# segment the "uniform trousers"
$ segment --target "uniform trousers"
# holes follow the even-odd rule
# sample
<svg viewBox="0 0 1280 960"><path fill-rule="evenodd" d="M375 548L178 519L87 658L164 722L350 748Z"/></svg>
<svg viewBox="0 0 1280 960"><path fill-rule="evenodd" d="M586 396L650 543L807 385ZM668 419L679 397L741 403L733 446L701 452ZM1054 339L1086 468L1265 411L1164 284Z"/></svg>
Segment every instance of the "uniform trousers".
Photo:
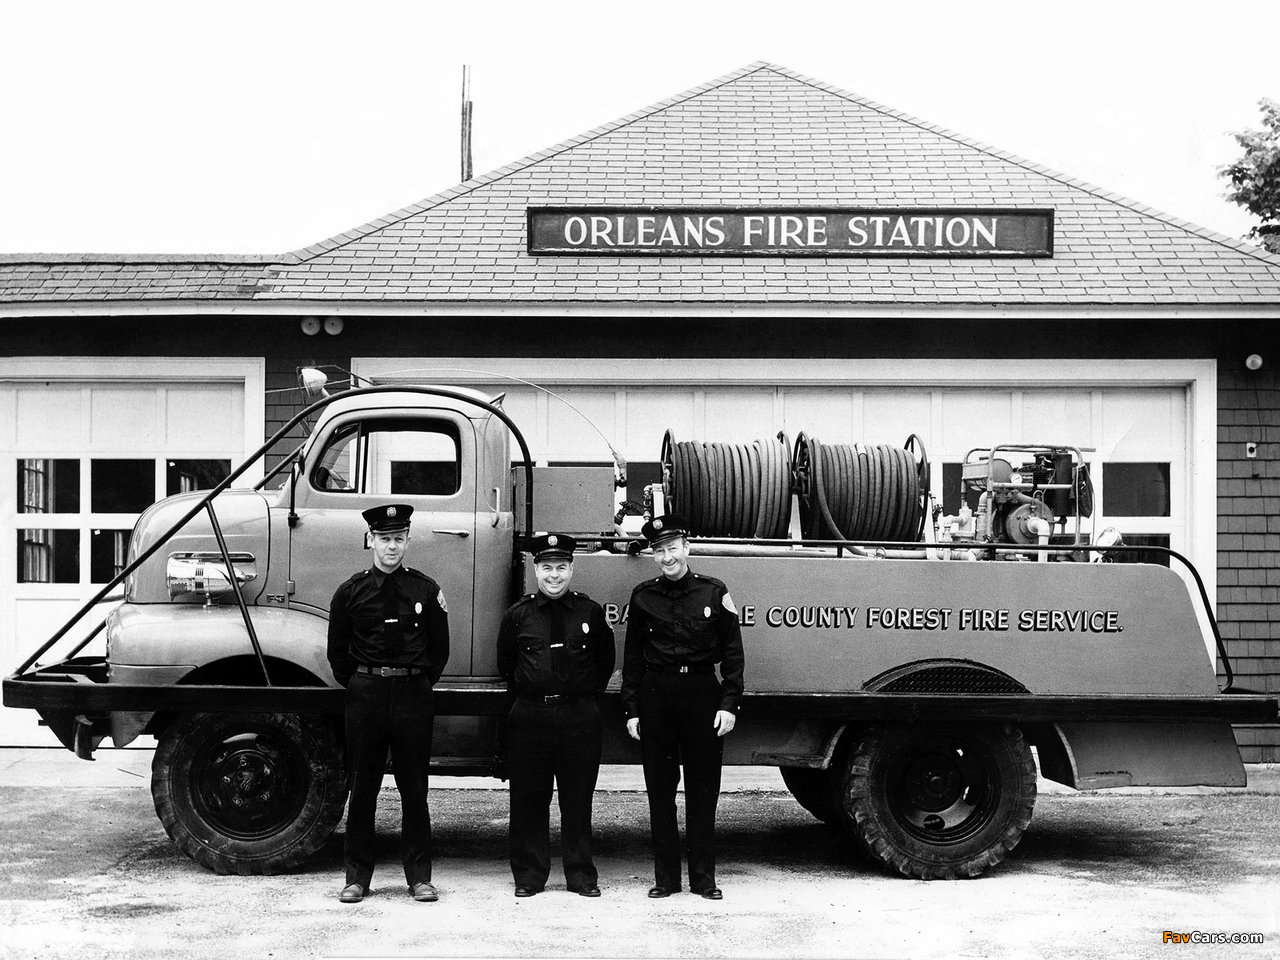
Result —
<svg viewBox="0 0 1280 960"><path fill-rule="evenodd" d="M509 853L515 885L543 889L550 873L549 811L554 783L557 790L561 819L561 849L567 886L571 891L598 884L598 875L591 854L592 802L602 754L602 724L595 697L586 696L559 703L546 704L518 698L512 707L509 719L509 753L508 772L510 788Z"/></svg>
<svg viewBox="0 0 1280 960"><path fill-rule="evenodd" d="M715 819L721 782L722 742L713 726L721 695L720 686L713 673L650 673L643 676L637 698L643 768L649 804L656 884L672 889L681 888L681 857L675 800L682 763L685 781L686 828L690 890L701 892L715 886Z"/></svg>
<svg viewBox="0 0 1280 960"><path fill-rule="evenodd" d="M428 676L384 677L356 672L345 689L345 725L350 785L344 851L346 882L369 887L374 867L375 810L389 754L402 805L401 854L405 876L409 885L432 880L431 825L428 804L428 774L431 757L434 716L432 688Z"/></svg>

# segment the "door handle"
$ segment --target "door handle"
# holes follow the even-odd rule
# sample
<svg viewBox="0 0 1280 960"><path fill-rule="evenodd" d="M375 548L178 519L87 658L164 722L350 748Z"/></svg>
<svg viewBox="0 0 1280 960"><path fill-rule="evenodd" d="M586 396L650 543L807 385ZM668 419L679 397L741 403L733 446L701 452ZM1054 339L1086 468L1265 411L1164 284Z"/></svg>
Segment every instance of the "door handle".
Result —
<svg viewBox="0 0 1280 960"><path fill-rule="evenodd" d="M434 529L433 532L437 534L453 536L461 538L466 538L470 536L470 532L462 529Z"/></svg>

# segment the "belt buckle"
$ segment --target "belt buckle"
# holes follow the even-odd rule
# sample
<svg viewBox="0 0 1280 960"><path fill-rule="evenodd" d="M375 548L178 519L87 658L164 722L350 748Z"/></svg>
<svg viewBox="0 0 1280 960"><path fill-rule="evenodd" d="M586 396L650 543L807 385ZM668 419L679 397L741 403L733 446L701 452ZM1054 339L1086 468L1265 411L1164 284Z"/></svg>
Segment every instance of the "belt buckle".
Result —
<svg viewBox="0 0 1280 960"><path fill-rule="evenodd" d="M678 672L682 674L688 674L690 669L688 665L682 665L678 667Z"/></svg>
<svg viewBox="0 0 1280 960"><path fill-rule="evenodd" d="M379 675L384 678L392 676L391 668L385 666L379 667Z"/></svg>

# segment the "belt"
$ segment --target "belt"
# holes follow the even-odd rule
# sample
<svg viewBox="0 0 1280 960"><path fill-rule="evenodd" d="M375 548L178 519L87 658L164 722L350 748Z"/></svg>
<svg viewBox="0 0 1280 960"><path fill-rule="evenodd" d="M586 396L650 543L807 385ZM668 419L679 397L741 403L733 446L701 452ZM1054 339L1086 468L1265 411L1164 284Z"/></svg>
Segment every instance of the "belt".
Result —
<svg viewBox="0 0 1280 960"><path fill-rule="evenodd" d="M523 692L518 694L518 698L540 704L556 704L569 702L581 699L590 695L582 694L546 695L528 694Z"/></svg>
<svg viewBox="0 0 1280 960"><path fill-rule="evenodd" d="M363 665L356 665L357 672L375 676L388 677L395 677L414 676L425 672L422 668L412 667L374 667Z"/></svg>
<svg viewBox="0 0 1280 960"><path fill-rule="evenodd" d="M683 665L662 665L646 663L646 672L688 674L713 673L715 668L713 664Z"/></svg>

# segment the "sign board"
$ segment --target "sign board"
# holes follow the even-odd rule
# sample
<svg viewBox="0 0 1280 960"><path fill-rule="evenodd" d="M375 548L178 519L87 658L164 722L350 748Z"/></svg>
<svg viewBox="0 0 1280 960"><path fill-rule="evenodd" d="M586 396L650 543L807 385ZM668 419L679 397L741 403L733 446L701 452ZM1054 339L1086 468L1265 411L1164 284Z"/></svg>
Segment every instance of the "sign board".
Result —
<svg viewBox="0 0 1280 960"><path fill-rule="evenodd" d="M531 255L845 257L1052 257L1053 210L1047 209L999 208L701 207L528 207L528 251Z"/></svg>

